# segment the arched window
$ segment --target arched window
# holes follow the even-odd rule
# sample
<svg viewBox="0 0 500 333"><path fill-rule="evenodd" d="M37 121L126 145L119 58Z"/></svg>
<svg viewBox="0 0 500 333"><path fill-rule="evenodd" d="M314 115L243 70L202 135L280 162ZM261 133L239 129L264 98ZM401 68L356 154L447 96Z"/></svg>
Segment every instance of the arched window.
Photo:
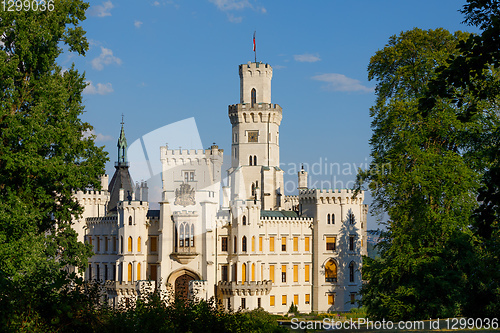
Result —
<svg viewBox="0 0 500 333"><path fill-rule="evenodd" d="M179 228L179 247L184 247L184 224L183 222Z"/></svg>
<svg viewBox="0 0 500 333"><path fill-rule="evenodd" d="M132 225L132 216L129 216L129 223L128 221L129 225Z"/></svg>
<svg viewBox="0 0 500 333"><path fill-rule="evenodd" d="M136 279L137 281L141 280L141 264L139 263L137 263L137 277Z"/></svg>
<svg viewBox="0 0 500 333"><path fill-rule="evenodd" d="M243 236L242 241L242 252L247 252L247 240L246 236Z"/></svg>
<svg viewBox="0 0 500 333"><path fill-rule="evenodd" d="M138 237L137 248L137 252L141 252L141 237Z"/></svg>
<svg viewBox="0 0 500 333"><path fill-rule="evenodd" d="M128 252L132 252L132 244L133 240L132 242L132 237L129 236L128 241Z"/></svg>
<svg viewBox="0 0 500 333"><path fill-rule="evenodd" d="M242 281L243 283L246 282L246 265L244 262L242 265Z"/></svg>
<svg viewBox="0 0 500 333"><path fill-rule="evenodd" d="M253 108L256 103L256 90L254 87L251 91L251 105Z"/></svg>
<svg viewBox="0 0 500 333"><path fill-rule="evenodd" d="M349 265L349 282L355 282L354 271L355 273L355 263L353 262L352 261Z"/></svg>
<svg viewBox="0 0 500 333"><path fill-rule="evenodd" d="M131 282L132 282L132 263L129 263L128 266L128 280L126 281Z"/></svg>
<svg viewBox="0 0 500 333"><path fill-rule="evenodd" d="M251 281L255 281L255 265L256 264L252 263L251 270Z"/></svg>
<svg viewBox="0 0 500 333"><path fill-rule="evenodd" d="M191 227L191 232L190 236L191 240L191 247L194 247L194 224L192 224Z"/></svg>
<svg viewBox="0 0 500 333"><path fill-rule="evenodd" d="M183 222L184 226L184 245L185 247L189 247L190 245L190 229L188 224L186 223L188 222Z"/></svg>
<svg viewBox="0 0 500 333"><path fill-rule="evenodd" d="M335 216L333 213L331 216L331 224L335 224Z"/></svg>
<svg viewBox="0 0 500 333"><path fill-rule="evenodd" d="M253 165L256 166L257 164L257 157L258 156L254 155L253 160Z"/></svg>
<svg viewBox="0 0 500 333"><path fill-rule="evenodd" d="M333 259L330 259L325 265L325 281L328 282L337 282L337 265Z"/></svg>
<svg viewBox="0 0 500 333"><path fill-rule="evenodd" d="M253 182L251 188L251 194L253 198L255 195L255 185Z"/></svg>
<svg viewBox="0 0 500 333"><path fill-rule="evenodd" d="M237 253L237 240L236 236L234 236L234 240L233 249L234 251L232 252Z"/></svg>
<svg viewBox="0 0 500 333"><path fill-rule="evenodd" d="M327 224L330 224L330 214L327 214Z"/></svg>
<svg viewBox="0 0 500 333"><path fill-rule="evenodd" d="M255 252L255 236L252 236L251 244L251 248L252 252Z"/></svg>
<svg viewBox="0 0 500 333"><path fill-rule="evenodd" d="M251 154L249 157L249 165L252 166L252 162L253 160Z"/></svg>
<svg viewBox="0 0 500 333"><path fill-rule="evenodd" d="M244 215L242 219L242 224L245 225L247 224L246 216Z"/></svg>

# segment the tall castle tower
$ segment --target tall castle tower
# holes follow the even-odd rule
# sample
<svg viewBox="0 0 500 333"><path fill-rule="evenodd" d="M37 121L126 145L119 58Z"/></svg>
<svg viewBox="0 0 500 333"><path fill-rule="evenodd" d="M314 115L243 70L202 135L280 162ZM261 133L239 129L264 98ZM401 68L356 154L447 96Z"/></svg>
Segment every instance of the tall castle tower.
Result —
<svg viewBox="0 0 500 333"><path fill-rule="evenodd" d="M261 209L270 210L278 209L281 205L280 197L283 190L283 172L279 167L279 128L282 117L282 109L279 105L271 103L271 89L272 69L270 65L259 62L250 62L239 66L240 86L240 104L229 105L229 116L232 126L232 163L229 172L232 177L233 186L232 199L260 201Z"/></svg>

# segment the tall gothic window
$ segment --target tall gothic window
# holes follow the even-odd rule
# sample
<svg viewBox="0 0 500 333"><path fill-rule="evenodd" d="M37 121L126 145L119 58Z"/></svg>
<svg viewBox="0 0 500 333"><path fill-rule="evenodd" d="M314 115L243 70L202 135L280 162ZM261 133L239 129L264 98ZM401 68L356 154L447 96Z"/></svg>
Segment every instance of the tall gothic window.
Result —
<svg viewBox="0 0 500 333"><path fill-rule="evenodd" d="M251 105L253 108L256 103L256 90L254 87L251 91Z"/></svg>
<svg viewBox="0 0 500 333"><path fill-rule="evenodd" d="M252 166L252 164L253 160L251 154L249 157L249 165Z"/></svg>
<svg viewBox="0 0 500 333"><path fill-rule="evenodd" d="M247 220L245 214L242 219L242 224L245 225L247 224Z"/></svg>
<svg viewBox="0 0 500 333"><path fill-rule="evenodd" d="M325 282L337 282L337 265L333 259L330 259L325 265Z"/></svg>
<svg viewBox="0 0 500 333"><path fill-rule="evenodd" d="M355 267L355 263L353 262L352 261L349 265L349 282L355 282L354 275Z"/></svg>
<svg viewBox="0 0 500 333"><path fill-rule="evenodd" d="M247 252L247 240L246 236L243 236L242 241L242 252Z"/></svg>
<svg viewBox="0 0 500 333"><path fill-rule="evenodd" d="M258 156L254 155L253 160L253 165L256 166L257 164L257 157Z"/></svg>

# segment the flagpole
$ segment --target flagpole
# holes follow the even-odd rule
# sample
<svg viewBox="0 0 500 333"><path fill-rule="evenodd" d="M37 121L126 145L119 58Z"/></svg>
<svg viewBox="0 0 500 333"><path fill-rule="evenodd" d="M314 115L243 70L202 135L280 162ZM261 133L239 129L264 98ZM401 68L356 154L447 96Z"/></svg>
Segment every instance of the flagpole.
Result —
<svg viewBox="0 0 500 333"><path fill-rule="evenodd" d="M256 59L256 42L255 38L256 34L256 31L254 31L253 40L253 47L255 59L255 63L257 62Z"/></svg>

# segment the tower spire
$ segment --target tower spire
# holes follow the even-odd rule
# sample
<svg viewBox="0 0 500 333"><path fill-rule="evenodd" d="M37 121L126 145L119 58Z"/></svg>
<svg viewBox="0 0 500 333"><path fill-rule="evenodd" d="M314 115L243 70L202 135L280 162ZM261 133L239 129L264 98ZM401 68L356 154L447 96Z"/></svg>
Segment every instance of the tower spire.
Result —
<svg viewBox="0 0 500 333"><path fill-rule="evenodd" d="M121 130L117 145L118 149L118 165L126 165L127 163L127 158L126 153L127 147L127 143L124 131L124 117L122 113L122 115Z"/></svg>

